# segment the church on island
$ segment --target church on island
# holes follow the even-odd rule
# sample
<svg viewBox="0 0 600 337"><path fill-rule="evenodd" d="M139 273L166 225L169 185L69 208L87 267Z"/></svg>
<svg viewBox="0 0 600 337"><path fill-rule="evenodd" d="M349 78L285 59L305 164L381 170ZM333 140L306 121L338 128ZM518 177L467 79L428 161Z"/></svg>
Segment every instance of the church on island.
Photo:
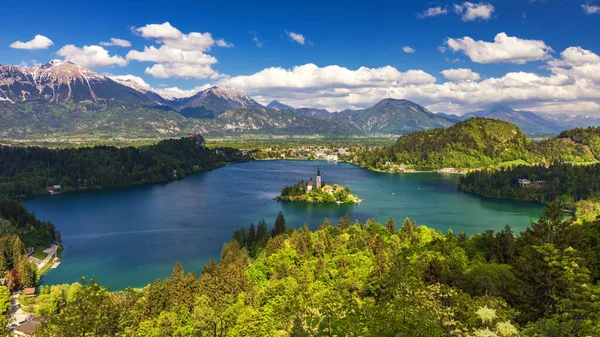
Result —
<svg viewBox="0 0 600 337"><path fill-rule="evenodd" d="M341 186L336 184L332 185L323 182L319 167L315 180L311 177L309 181L305 184L303 180L292 186L286 186L282 191L280 196L275 198L276 200L285 201L305 202L314 203L360 203L362 200L350 193L350 188Z"/></svg>

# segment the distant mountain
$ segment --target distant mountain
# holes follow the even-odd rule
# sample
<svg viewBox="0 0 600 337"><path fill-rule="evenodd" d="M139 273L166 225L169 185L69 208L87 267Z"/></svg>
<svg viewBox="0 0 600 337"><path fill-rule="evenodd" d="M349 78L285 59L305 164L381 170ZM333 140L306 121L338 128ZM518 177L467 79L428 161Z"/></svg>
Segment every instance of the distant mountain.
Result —
<svg viewBox="0 0 600 337"><path fill-rule="evenodd" d="M163 97L148 86L144 86L133 78L119 77L109 77L118 83L138 91L144 94L148 98L157 103L163 105L167 105L168 100Z"/></svg>
<svg viewBox="0 0 600 337"><path fill-rule="evenodd" d="M346 110L339 113L333 114L335 119L348 121L364 132L371 133L405 134L415 131L446 127L451 126L453 122L441 116L434 114L423 107L413 102L401 99L402 100L388 98L381 101L372 107L361 110Z"/></svg>
<svg viewBox="0 0 600 337"><path fill-rule="evenodd" d="M332 113L325 109L309 108L298 108L294 110L297 114L310 117L323 118L334 118L336 113Z"/></svg>
<svg viewBox="0 0 600 337"><path fill-rule="evenodd" d="M600 118L596 117L578 115L560 114L537 113L542 117L560 126L564 129L581 128L592 126L600 126Z"/></svg>
<svg viewBox="0 0 600 337"><path fill-rule="evenodd" d="M263 106L251 98L240 91L223 87L215 86L199 92L191 97L174 99L167 103L169 106L179 111L184 116L190 118L214 118L228 110L246 108L262 108Z"/></svg>
<svg viewBox="0 0 600 337"><path fill-rule="evenodd" d="M179 134L183 132L185 120L181 115L167 107L158 104L139 91L123 85L83 67L65 61L53 60L44 65L32 67L8 66L0 66L0 136L9 137L21 137L34 134L81 133L99 132L103 133L136 135L153 134Z"/></svg>
<svg viewBox="0 0 600 337"><path fill-rule="evenodd" d="M456 123L457 122L464 120L461 116L453 114L448 114L440 112L437 113L437 115L445 118Z"/></svg>
<svg viewBox="0 0 600 337"><path fill-rule="evenodd" d="M279 110L262 107L257 108L231 109L212 119L196 119L190 120L199 132L208 135L224 135L244 133L257 134L313 135L311 134L332 135L347 135L360 134L363 132L351 124L336 120L326 120L299 115L291 110Z"/></svg>
<svg viewBox="0 0 600 337"><path fill-rule="evenodd" d="M546 119L532 112L524 111L516 111L506 105L499 104L489 107L491 108L465 114L459 117L463 120L476 117L481 117L506 121L517 125L525 133L529 135L547 135L556 134L565 129L565 128L552 121Z"/></svg>
<svg viewBox="0 0 600 337"><path fill-rule="evenodd" d="M267 106L267 108L269 108L277 110L294 110L296 109L288 105L282 103L276 100L272 100Z"/></svg>

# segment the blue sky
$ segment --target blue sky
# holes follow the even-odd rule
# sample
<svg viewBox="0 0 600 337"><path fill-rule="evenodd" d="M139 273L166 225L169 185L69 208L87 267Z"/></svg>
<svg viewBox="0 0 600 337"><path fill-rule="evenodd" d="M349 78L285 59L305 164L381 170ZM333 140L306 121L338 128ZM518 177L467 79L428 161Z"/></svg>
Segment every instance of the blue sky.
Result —
<svg viewBox="0 0 600 337"><path fill-rule="evenodd" d="M545 93L537 100L534 94L518 98L513 92L487 100L450 97L440 86L445 83L467 81L464 77L445 76L440 73L448 69L462 69L477 73L479 78L467 76L483 98L487 89L481 82L491 79L502 79L508 74L534 74L542 78L537 81L522 80L527 85L543 86L554 76L568 76L579 82L580 91L592 91L597 79L574 74L600 68L593 57L585 69L574 69L573 58L566 60L560 54L568 48L580 48L579 56L600 55L600 1L566 0L501 0L485 2L443 1L339 1L270 2L266 1L108 1L98 2L64 1L58 3L31 1L26 3L2 1L0 12L5 13L0 36L0 64L44 63L51 59L73 57L99 73L137 76L158 91L170 86L187 90L210 84L233 86L264 102L271 99L279 99L294 105L327 107L333 110L368 105L386 96L406 97L439 111L461 112L498 102L509 103L526 108L548 106L547 112L560 112L559 102L566 112L598 114L600 99L592 94L554 97ZM166 47L166 41L135 29L165 22L185 36L191 32L210 33L213 44L197 48L187 45L182 50L204 54L211 60L206 64L179 64L171 73L146 70L157 64L173 66L170 60L143 62L127 56L130 51L143 51L145 46ZM352 72L361 67L375 69L390 66L402 73L412 70L422 71L435 79L408 80L403 82L401 74L383 74L381 81L324 81L310 80L308 84L295 85L288 82L306 81L306 76L364 76L359 74L341 75L334 70L321 72L310 70L297 75L292 68L312 63L320 69L329 66L339 66ZM448 39L471 38L475 44L479 41L493 43L496 35L503 32L509 37L523 42L524 53L519 53L509 44L493 50L499 55L475 57L483 52L467 42L453 50L447 43ZM53 44L44 49L17 49L10 46L17 41L28 42L38 34L51 40ZM87 61L82 46L97 46L106 50L112 61ZM260 72L272 66L290 71L287 83L277 83L270 77L260 76ZM131 47L98 46L111 38L128 40ZM564 79L558 90L575 90L572 83ZM424 17L425 10L437 8L441 15ZM537 50L528 50L530 41L543 41ZM518 55L503 59L503 48ZM290 36L291 32L302 35L304 44ZM436 89L424 87L438 85L436 96L427 92ZM217 39L223 39L227 47L218 47ZM415 51L409 54L402 50L406 45ZM553 60L562 64L549 66ZM69 49L60 50L67 45L74 45Z"/></svg>

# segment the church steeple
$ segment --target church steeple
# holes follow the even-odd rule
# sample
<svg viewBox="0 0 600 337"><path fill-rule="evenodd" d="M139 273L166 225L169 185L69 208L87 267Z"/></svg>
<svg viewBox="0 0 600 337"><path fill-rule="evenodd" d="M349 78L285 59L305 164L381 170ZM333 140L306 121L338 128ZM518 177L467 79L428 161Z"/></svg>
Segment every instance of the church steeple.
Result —
<svg viewBox="0 0 600 337"><path fill-rule="evenodd" d="M316 178L316 187L317 189L321 188L322 181L321 179L320 168L318 168L318 170Z"/></svg>

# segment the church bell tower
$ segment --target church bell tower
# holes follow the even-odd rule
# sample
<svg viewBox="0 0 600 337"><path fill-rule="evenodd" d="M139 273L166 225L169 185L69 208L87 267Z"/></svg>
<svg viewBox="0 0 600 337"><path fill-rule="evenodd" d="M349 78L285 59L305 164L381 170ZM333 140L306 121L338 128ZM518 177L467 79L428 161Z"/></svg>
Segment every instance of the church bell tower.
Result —
<svg viewBox="0 0 600 337"><path fill-rule="evenodd" d="M316 188L319 189L321 188L322 183L321 179L320 168L319 168L317 173L316 180Z"/></svg>

